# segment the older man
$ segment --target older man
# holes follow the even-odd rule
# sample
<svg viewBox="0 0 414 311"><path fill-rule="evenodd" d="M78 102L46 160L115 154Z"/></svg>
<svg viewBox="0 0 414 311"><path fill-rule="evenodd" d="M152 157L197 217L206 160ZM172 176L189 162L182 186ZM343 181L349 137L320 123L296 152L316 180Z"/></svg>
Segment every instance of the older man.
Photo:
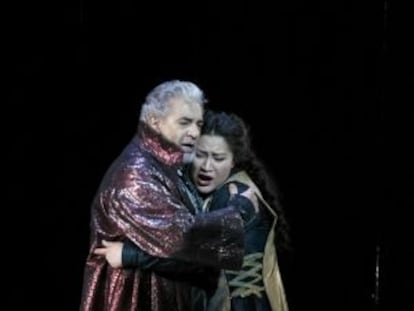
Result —
<svg viewBox="0 0 414 311"><path fill-rule="evenodd" d="M196 200L191 196L191 192L179 173L183 166L186 158L189 158L200 133L203 112L204 94L194 83L183 81L168 81L157 86L148 95L142 107L137 132L130 142L108 170L102 181L93 203L91 211L91 237L90 250L85 267L81 306L82 311L123 310L179 311L192 310L192 286L188 282L173 280L150 271L135 269L115 269L108 265L104 257L95 255L93 250L102 245L103 240L116 241L131 241L150 255L165 258L175 258L188 262L220 268L235 269L240 267L243 254L243 224L238 211L232 207L208 214L197 214Z"/></svg>

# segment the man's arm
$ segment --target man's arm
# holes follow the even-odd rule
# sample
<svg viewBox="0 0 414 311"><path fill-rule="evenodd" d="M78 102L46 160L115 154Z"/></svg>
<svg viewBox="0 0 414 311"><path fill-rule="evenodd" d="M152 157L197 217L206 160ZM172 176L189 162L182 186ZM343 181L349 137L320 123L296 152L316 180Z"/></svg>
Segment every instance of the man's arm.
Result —
<svg viewBox="0 0 414 311"><path fill-rule="evenodd" d="M110 188L101 193L100 202L107 202L104 211L112 222L116 222L121 233L143 250L156 257L169 258L174 257L183 261L197 263L203 265L227 269L236 269L240 267L243 254L243 224L238 210L233 207L205 214L192 215L180 200L182 200L173 183L163 182L157 174L146 174L143 178L135 168L129 168L122 171L125 175L124 180L117 184L115 188ZM113 239L115 236L101 236L102 239Z"/></svg>

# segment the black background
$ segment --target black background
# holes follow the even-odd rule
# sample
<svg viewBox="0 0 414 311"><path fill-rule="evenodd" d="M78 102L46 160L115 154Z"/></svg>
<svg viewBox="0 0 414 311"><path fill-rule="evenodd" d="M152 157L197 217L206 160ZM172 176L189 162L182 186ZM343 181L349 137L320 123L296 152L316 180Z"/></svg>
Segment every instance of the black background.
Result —
<svg viewBox="0 0 414 311"><path fill-rule="evenodd" d="M5 137L7 202L4 207L5 251L9 303L17 310L25 306L47 310L78 310L83 270L88 247L89 205L104 171L134 133L141 102L148 91L162 81L176 78L195 81L206 91L211 108L236 112L250 124L255 148L279 184L288 219L291 223L294 252L282 258L286 288L291 310L411 310L414 273L413 225L410 216L413 200L412 130L413 52L410 42L410 15L391 1L294 1L275 3L257 1L229 2L153 1L149 3L127 0L110 3L81 0L64 3L60 8L38 3L14 3L6 6L5 47L6 100L2 110ZM376 256L379 261L378 305L374 302Z"/></svg>

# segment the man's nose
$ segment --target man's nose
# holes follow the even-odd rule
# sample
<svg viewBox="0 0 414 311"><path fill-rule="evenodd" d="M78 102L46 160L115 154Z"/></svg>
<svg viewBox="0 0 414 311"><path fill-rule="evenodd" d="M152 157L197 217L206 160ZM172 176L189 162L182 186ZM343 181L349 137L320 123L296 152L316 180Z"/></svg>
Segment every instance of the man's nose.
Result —
<svg viewBox="0 0 414 311"><path fill-rule="evenodd" d="M197 139L200 135L200 130L199 126L195 125L197 124L192 124L194 125L191 125L188 131L188 135L195 139Z"/></svg>

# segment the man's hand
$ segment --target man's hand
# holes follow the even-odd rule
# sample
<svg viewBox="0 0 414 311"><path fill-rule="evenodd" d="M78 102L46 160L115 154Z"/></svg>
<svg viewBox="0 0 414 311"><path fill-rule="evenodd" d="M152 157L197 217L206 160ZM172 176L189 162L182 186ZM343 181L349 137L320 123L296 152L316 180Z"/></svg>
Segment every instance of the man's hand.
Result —
<svg viewBox="0 0 414 311"><path fill-rule="evenodd" d="M93 253L97 255L105 256L105 258L111 267L116 268L122 268L122 255L123 243L121 242L113 242L102 240L102 243L103 247L96 248Z"/></svg>
<svg viewBox="0 0 414 311"><path fill-rule="evenodd" d="M255 212L258 213L259 211L259 206L258 199L252 187L248 187L244 192L240 193L241 196L243 196L249 200L250 200L253 205ZM239 193L236 185L234 183L230 183L228 186L229 191L231 199L232 198Z"/></svg>

